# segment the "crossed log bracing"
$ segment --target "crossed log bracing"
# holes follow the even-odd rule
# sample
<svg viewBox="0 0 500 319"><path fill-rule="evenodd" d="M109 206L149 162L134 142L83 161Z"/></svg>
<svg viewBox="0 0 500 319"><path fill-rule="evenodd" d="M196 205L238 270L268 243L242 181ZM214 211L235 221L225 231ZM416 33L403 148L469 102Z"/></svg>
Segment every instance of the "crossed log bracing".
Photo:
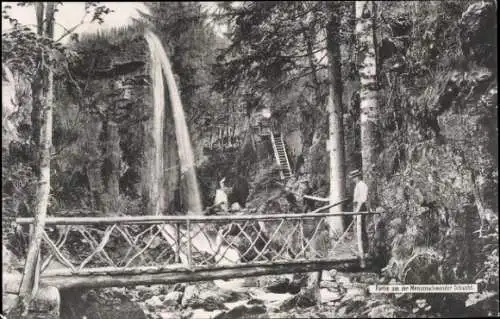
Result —
<svg viewBox="0 0 500 319"><path fill-rule="evenodd" d="M345 235L352 225L329 248L321 247L320 239L332 217L364 214L370 215L379 213L363 212L321 213L329 208L340 204L341 202L327 205L306 214L208 216L199 215L171 216L72 217L49 218L43 222L47 228L41 232L42 246L35 264L35 284L41 282L62 288L77 287L102 287L204 280L311 271L331 267L336 264L360 260L363 268L364 260L363 253L356 257L356 250L350 244L344 245ZM113 240L128 244L127 252L116 257L117 246L110 247ZM15 221L21 225L34 225L34 218L20 218ZM68 235L73 232L80 236L79 240L68 240ZM331 253L338 247L344 247L344 251L335 251L333 259ZM151 250L161 247L161 252L155 255ZM49 269L53 260L57 260L59 264ZM332 244L331 237L326 239L322 242ZM84 250L75 250L71 243ZM56 228L55 234L46 230Z"/></svg>
<svg viewBox="0 0 500 319"><path fill-rule="evenodd" d="M71 285L79 285L83 283L82 278L93 276L104 276L100 279L100 285L119 283L116 278L128 274L141 277L146 276L145 283L158 277L151 275L169 273L173 276L163 280L174 280L184 270L204 273L211 269L226 274L225 269L237 272L240 267L263 271L277 264L276 271L283 272L285 264L296 265L297 269L308 263L328 260L337 262L358 260L355 241L345 239L352 225L336 240L327 237L327 218L335 216L357 215L361 213L343 212L338 213L281 214L271 215L193 216L131 216L109 217L49 217L46 222L41 255L41 280L48 279L61 285L70 285L56 278L71 276L79 280ZM33 223L33 218L19 218L15 221L20 225ZM54 259L59 262L59 268L51 269L50 265ZM210 242L210 250L199 243ZM216 241L207 240L216 236ZM233 257L236 250L238 258ZM363 212L370 215L376 213Z"/></svg>

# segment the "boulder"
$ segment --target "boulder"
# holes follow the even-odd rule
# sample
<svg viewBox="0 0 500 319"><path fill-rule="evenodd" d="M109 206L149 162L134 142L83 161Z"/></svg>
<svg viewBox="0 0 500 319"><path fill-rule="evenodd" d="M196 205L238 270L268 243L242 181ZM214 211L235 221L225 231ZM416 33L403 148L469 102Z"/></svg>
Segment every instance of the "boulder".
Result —
<svg viewBox="0 0 500 319"><path fill-rule="evenodd" d="M146 300L145 303L148 310L153 311L155 310L163 307L163 303L162 299L158 296L152 296L152 297Z"/></svg>
<svg viewBox="0 0 500 319"><path fill-rule="evenodd" d="M335 279L334 275L332 276L330 271L324 270L322 272L321 280L324 281L334 281Z"/></svg>
<svg viewBox="0 0 500 319"><path fill-rule="evenodd" d="M344 296L339 304L336 312L335 317L360 317L363 312L367 310L367 301L365 297L361 296Z"/></svg>
<svg viewBox="0 0 500 319"><path fill-rule="evenodd" d="M198 287L194 285L190 285L185 288L181 303L182 307L186 307L188 306L194 302L199 298L199 291Z"/></svg>
<svg viewBox="0 0 500 319"><path fill-rule="evenodd" d="M2 246L2 268L3 272L10 272L17 268L20 264L20 263L17 257L8 249L3 245Z"/></svg>
<svg viewBox="0 0 500 319"><path fill-rule="evenodd" d="M202 285L190 285L185 288L181 303L183 307L200 308L211 311L219 309L224 309L228 308L223 303L232 302L238 300L250 298L249 293L221 289L214 285L210 285L206 287Z"/></svg>
<svg viewBox="0 0 500 319"><path fill-rule="evenodd" d="M256 305L239 305L227 311L220 314L213 319L227 319L248 318L254 318L258 315L268 314L265 306L261 304ZM258 318L266 318L263 316L258 316ZM268 318L270 316L265 316Z"/></svg>
<svg viewBox="0 0 500 319"><path fill-rule="evenodd" d="M337 282L331 281L321 281L320 284L320 288L327 288L331 290L338 290L339 285L338 284Z"/></svg>
<svg viewBox="0 0 500 319"><path fill-rule="evenodd" d="M164 312L158 313L158 315L159 319L176 319L180 318L180 316L179 314L174 312L168 311L169 312Z"/></svg>
<svg viewBox="0 0 500 319"><path fill-rule="evenodd" d="M187 316L183 318L198 319L213 319L214 317L214 313L211 311L207 311L203 309L195 309L191 312L191 316ZM218 315L218 312L217 313Z"/></svg>
<svg viewBox="0 0 500 319"><path fill-rule="evenodd" d="M266 292L279 293L284 293L289 292L290 284L291 282L289 278L285 277L274 277L272 281L271 281L265 286L263 288Z"/></svg>
<svg viewBox="0 0 500 319"><path fill-rule="evenodd" d="M281 311L287 311L297 307L301 308L305 308L310 307L317 305L317 297L315 288L303 288L298 294L286 300L277 308Z"/></svg>
<svg viewBox="0 0 500 319"><path fill-rule="evenodd" d="M163 303L166 306L176 306L180 304L182 300L183 294L182 292L176 291L171 291L173 292L169 292L165 297Z"/></svg>
<svg viewBox="0 0 500 319"><path fill-rule="evenodd" d="M21 280L23 275L19 272L15 271L10 271L12 272L3 272L2 275L2 291L4 292L13 293L17 293L19 289Z"/></svg>
<svg viewBox="0 0 500 319"><path fill-rule="evenodd" d="M39 287L38 291L35 297L29 305L28 314L27 316L23 316L22 318L31 319L39 318L54 319L59 319L60 315L61 301L59 291L57 288L48 286L43 287ZM21 312L20 307L16 307L10 310L9 314L9 318L20 318Z"/></svg>
<svg viewBox="0 0 500 319"><path fill-rule="evenodd" d="M194 306L198 305L204 309L214 311L212 310L222 309L226 309L226 307L223 303L230 297L223 293L224 292L219 291L205 290L207 291L202 291L199 296L199 302L198 304L194 303L193 306Z"/></svg>
<svg viewBox="0 0 500 319"><path fill-rule="evenodd" d="M7 314L12 310L13 310L16 305L18 300L18 296L17 294L13 294L7 293L3 292L5 293L2 293L2 312L3 314Z"/></svg>
<svg viewBox="0 0 500 319"><path fill-rule="evenodd" d="M346 285L351 283L351 278L349 275L339 272L338 271L335 275L335 281L340 285Z"/></svg>
<svg viewBox="0 0 500 319"><path fill-rule="evenodd" d="M367 311L366 316L370 318L399 318L406 317L407 313L402 309L393 305L389 304L382 304L384 305L379 305L372 308Z"/></svg>
<svg viewBox="0 0 500 319"><path fill-rule="evenodd" d="M337 292L331 292L329 289L323 288L321 289L320 290L321 302L324 303L328 303L333 301L337 301L341 299L343 297Z"/></svg>

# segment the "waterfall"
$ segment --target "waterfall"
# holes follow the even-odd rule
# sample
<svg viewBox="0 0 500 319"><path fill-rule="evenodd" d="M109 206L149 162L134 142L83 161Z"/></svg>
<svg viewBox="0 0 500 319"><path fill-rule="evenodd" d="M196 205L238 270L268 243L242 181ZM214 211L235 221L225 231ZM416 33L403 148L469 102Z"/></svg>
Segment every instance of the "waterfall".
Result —
<svg viewBox="0 0 500 319"><path fill-rule="evenodd" d="M153 94L153 101L154 105L153 116L153 132L154 148L151 169L149 170L150 186L149 198L151 202L151 207L154 215L161 215L164 207L164 186L163 153L163 131L165 112L164 86L161 68L159 61L158 55L155 50L150 50L151 58L151 71Z"/></svg>
<svg viewBox="0 0 500 319"><path fill-rule="evenodd" d="M169 93L173 116L181 170L181 175L185 189L188 214L201 215L203 210L197 181L193 151L181 100L169 60L159 38L150 31L145 31L145 37L151 54L152 68L152 78L154 105L154 112L153 127L155 148L154 149L155 154L150 172L151 182L156 184L150 188L151 200L155 201L153 205L154 214L161 214L163 207L164 192L163 187L164 176L163 159L163 129L165 109L163 79L161 75L162 70L166 80ZM223 246L221 235L215 231L211 231L202 224L193 224L191 231L191 244L195 250L202 251L215 255L215 259L222 263L236 263L240 259L238 250L231 248L217 249ZM177 246L176 237L176 229L171 225L166 224L162 229L162 235L175 251ZM181 252L181 260L185 265L188 261L187 256Z"/></svg>
<svg viewBox="0 0 500 319"><path fill-rule="evenodd" d="M202 213L202 207L200 194L196 176L194 156L181 100L169 60L159 38L150 31L146 31L145 37L151 52L159 61L167 82L172 110L174 118L176 138L177 140L180 163L181 167L181 177L186 187L187 196L186 198L188 213L198 215ZM159 88L155 88L155 92L159 91L163 92L163 87ZM155 101L155 107L158 105Z"/></svg>

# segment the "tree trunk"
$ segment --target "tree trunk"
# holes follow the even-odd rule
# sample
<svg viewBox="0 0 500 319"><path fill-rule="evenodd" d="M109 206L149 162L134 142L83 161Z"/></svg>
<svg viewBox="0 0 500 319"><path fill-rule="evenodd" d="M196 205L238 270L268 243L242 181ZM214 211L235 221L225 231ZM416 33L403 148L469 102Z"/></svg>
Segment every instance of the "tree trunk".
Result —
<svg viewBox="0 0 500 319"><path fill-rule="evenodd" d="M374 180L374 167L379 149L378 122L379 113L377 99L378 86L376 77L377 73L375 42L374 20L375 14L373 1L358 1L356 4L356 31L358 43L358 53L360 64L359 68L360 82L360 113L361 136L362 160L362 169L364 178L367 183L370 190L369 195L369 203L373 203L376 199L376 192Z"/></svg>
<svg viewBox="0 0 500 319"><path fill-rule="evenodd" d="M314 42L316 33L315 32L314 23L311 23L309 30L303 32L305 43L306 41L307 54L308 62L311 69L311 73L312 85L314 90L313 101L313 106L319 108L320 108L321 94L321 87L317 72L317 62L314 55ZM314 134L317 128L315 124L318 119L318 111L313 109L303 113L304 119L306 123L303 146L304 149L311 147ZM305 24L301 22L301 26L305 29Z"/></svg>
<svg viewBox="0 0 500 319"><path fill-rule="evenodd" d="M33 151L34 149L32 168L34 173L38 178L40 171L39 173L40 160L39 158L40 140L42 113L44 98L42 90L43 88L43 77L42 72L37 72L34 77L34 79L31 84L32 96L32 107L31 118ZM37 24L37 33L40 37L44 35L44 20L45 6L43 2L35 4ZM42 59L39 56L39 61Z"/></svg>
<svg viewBox="0 0 500 319"><path fill-rule="evenodd" d="M45 227L45 222L49 200L50 186L50 167L52 140L52 115L53 93L53 72L45 66L44 55L40 57L41 62L40 77L42 86L37 97L41 103L40 114L40 130L38 134L39 138L39 170L35 202L35 219L33 236L30 243L27 255L22 279L20 287L20 300L24 307L24 313L28 310L28 305L35 294L38 286L38 278L39 255L43 232ZM52 39L53 37L54 16L56 3L47 2L45 21L47 26L44 33L45 36ZM40 16L44 10L45 4L41 3L36 6L38 24L41 22ZM40 31L40 23L38 27Z"/></svg>
<svg viewBox="0 0 500 319"><path fill-rule="evenodd" d="M330 15L327 27L327 50L329 62L329 95L327 108L329 115L329 139L328 148L330 155L330 203L334 203L342 201L345 196L345 180L344 157L343 109L342 98L341 66L340 43L339 28L340 30L340 16L338 4L329 3ZM343 234L343 222L341 217L336 216L329 218L328 222L330 229L330 236ZM329 209L331 213L342 212L342 205L338 205Z"/></svg>

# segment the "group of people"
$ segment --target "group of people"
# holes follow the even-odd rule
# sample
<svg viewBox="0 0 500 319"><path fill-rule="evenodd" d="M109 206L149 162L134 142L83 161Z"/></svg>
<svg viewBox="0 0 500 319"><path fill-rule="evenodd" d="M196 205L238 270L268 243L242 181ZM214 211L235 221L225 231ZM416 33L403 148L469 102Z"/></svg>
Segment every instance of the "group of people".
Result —
<svg viewBox="0 0 500 319"><path fill-rule="evenodd" d="M355 184L352 201L353 209L354 213L366 212L369 211L369 206L368 195L369 191L368 186L362 179L362 174L360 170L355 170L350 172L348 176ZM225 185L225 177L219 183L219 187L216 191L213 208L214 207L225 212L232 211L239 211L241 207L238 202L232 203L230 208L229 206L228 193L231 189ZM356 215L356 233L361 234L361 241L358 241L358 251L363 257L368 240L366 229L366 216L362 215ZM362 265L363 263L363 258L362 259Z"/></svg>
<svg viewBox="0 0 500 319"><path fill-rule="evenodd" d="M230 208L229 206L229 202L228 193L229 192L231 188L226 186L225 183L225 178L223 178L219 183L219 187L216 191L213 207L219 210L221 210L225 212L230 211L237 211L241 209L240 205L237 201L231 204Z"/></svg>

